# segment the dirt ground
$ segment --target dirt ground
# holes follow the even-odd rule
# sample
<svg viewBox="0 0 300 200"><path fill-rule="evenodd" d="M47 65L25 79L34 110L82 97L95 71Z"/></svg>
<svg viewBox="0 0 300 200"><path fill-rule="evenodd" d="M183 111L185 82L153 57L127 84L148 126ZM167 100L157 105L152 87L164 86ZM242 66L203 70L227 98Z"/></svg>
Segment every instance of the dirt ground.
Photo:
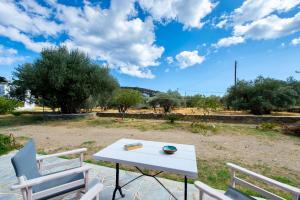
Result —
<svg viewBox="0 0 300 200"><path fill-rule="evenodd" d="M227 132L223 132L216 134L203 135L174 129L161 131L157 130L153 131L141 131L136 129L126 128L106 128L98 126L85 126L77 122L62 122L64 123L54 124L30 125L6 128L1 128L0 132L7 134L13 133L16 137L29 137L35 139L38 148L48 152L66 148L71 149L79 146L86 142L95 142L99 148L104 147L112 143L121 138L128 138L169 142L176 143L191 144L195 145L197 156L200 160L219 160L224 162L228 161L242 163L249 165L263 165L271 168L276 167L284 168L298 174L300 173L300 142L299 138L292 137L284 135L274 138L243 134L239 134Z"/></svg>

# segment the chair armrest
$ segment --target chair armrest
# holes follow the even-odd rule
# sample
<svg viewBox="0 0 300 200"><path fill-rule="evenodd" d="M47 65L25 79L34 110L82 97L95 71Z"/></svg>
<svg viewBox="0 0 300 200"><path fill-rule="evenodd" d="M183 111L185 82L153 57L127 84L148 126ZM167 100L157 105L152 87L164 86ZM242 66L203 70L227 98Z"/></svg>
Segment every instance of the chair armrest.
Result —
<svg viewBox="0 0 300 200"><path fill-rule="evenodd" d="M232 163L227 163L226 165L231 169L234 171L236 171L247 175L253 177L258 180L262 181L273 186L275 186L283 190L291 193L294 194L300 195L300 189L286 184L280 182L270 178L264 176L260 174L258 174L249 170L239 166Z"/></svg>
<svg viewBox="0 0 300 200"><path fill-rule="evenodd" d="M232 200L232 199L220 192L215 189L214 189L211 187L199 181L196 181L194 184L195 186L199 191L204 193L210 196L219 200Z"/></svg>
<svg viewBox="0 0 300 200"><path fill-rule="evenodd" d="M103 190L103 184L99 183L98 183L92 187L84 196L82 196L80 200L92 200L97 197L98 197L100 192Z"/></svg>
<svg viewBox="0 0 300 200"><path fill-rule="evenodd" d="M76 149L68 151L58 153L46 155L42 155L37 157L36 159L37 161L41 161L48 158L55 157L63 156L67 155L76 154L80 154L85 152L88 150L85 148L79 148L81 149Z"/></svg>
<svg viewBox="0 0 300 200"><path fill-rule="evenodd" d="M87 166L83 166L81 167L72 169L61 172L56 173L39 177L34 179L26 180L23 183L12 185L11 188L13 190L25 188L31 187L35 185L41 184L41 183L59 178L67 176L73 174L85 172L89 171L92 168Z"/></svg>

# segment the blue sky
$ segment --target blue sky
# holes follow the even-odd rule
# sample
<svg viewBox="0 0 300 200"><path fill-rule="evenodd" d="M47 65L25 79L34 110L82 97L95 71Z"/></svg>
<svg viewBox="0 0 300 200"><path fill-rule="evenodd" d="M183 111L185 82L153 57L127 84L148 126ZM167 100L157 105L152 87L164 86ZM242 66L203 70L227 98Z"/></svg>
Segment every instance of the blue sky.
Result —
<svg viewBox="0 0 300 200"><path fill-rule="evenodd" d="M170 89L174 90L178 89L182 94L197 94L195 93L222 95L233 82L233 70L234 60L238 60L238 78L248 80L253 79L259 75L281 79L291 76L299 80L300 74L296 74L294 70L300 70L300 0L218 0L127 0L95 1L31 0L1 0L0 5L0 76L4 76L10 79L15 67L26 62L31 62L38 57L41 49L53 46L65 45L71 48L77 48L87 53L95 62L108 64L112 73L123 86L136 86L150 88L163 91Z"/></svg>

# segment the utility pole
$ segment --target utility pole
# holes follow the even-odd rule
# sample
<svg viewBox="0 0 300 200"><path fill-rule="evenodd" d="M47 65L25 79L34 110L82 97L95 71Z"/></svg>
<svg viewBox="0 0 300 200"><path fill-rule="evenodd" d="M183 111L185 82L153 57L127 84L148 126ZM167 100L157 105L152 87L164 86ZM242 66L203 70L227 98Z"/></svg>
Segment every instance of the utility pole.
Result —
<svg viewBox="0 0 300 200"><path fill-rule="evenodd" d="M234 72L234 83L236 87L237 81L237 62L235 59Z"/></svg>

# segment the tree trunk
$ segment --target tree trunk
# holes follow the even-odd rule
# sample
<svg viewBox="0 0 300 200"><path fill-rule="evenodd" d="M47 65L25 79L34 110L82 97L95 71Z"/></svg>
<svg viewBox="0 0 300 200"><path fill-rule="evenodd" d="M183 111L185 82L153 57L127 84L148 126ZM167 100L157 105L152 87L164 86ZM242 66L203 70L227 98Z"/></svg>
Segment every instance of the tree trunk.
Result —
<svg viewBox="0 0 300 200"><path fill-rule="evenodd" d="M66 105L68 104L62 104L61 107L61 112L65 114L77 113L77 109L73 106L70 104Z"/></svg>

